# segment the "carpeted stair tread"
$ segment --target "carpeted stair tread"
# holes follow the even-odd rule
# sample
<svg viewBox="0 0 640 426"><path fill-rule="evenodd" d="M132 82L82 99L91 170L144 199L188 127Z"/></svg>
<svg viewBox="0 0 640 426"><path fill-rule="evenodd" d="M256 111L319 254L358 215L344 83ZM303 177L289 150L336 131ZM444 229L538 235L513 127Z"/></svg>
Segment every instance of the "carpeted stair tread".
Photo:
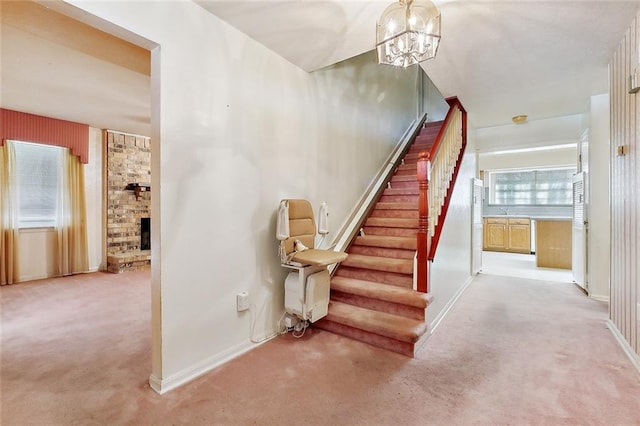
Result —
<svg viewBox="0 0 640 426"><path fill-rule="evenodd" d="M417 292L415 290L373 282L343 277L333 277L331 280L331 289L343 292L380 300L411 306L424 309L431 302L432 298L429 294Z"/></svg>
<svg viewBox="0 0 640 426"><path fill-rule="evenodd" d="M383 271L404 274L413 274L413 260L388 258L355 254L350 254L348 258L341 263L342 265L356 268L367 269L377 271Z"/></svg>
<svg viewBox="0 0 640 426"><path fill-rule="evenodd" d="M418 208L417 203L395 202L390 202L386 203L382 202L376 203L375 209L392 210L417 210Z"/></svg>
<svg viewBox="0 0 640 426"><path fill-rule="evenodd" d="M377 247L393 248L409 250L416 250L417 243L416 238L408 237L389 237L372 235L370 236L359 236L355 239L354 244L366 246Z"/></svg>
<svg viewBox="0 0 640 426"><path fill-rule="evenodd" d="M418 228L418 219L395 218L377 217L369 217L365 223L365 226L379 227L400 228Z"/></svg>
<svg viewBox="0 0 640 426"><path fill-rule="evenodd" d="M391 181L393 186L393 182L408 181L413 181L417 182L417 170L416 173L409 175L400 175L396 174L392 177Z"/></svg>
<svg viewBox="0 0 640 426"><path fill-rule="evenodd" d="M338 302L331 301L329 305L329 312L325 320L346 325L357 329L395 339L402 342L413 343L417 342L421 336L425 334L427 330L426 322L395 315L362 308Z"/></svg>
<svg viewBox="0 0 640 426"><path fill-rule="evenodd" d="M405 195L419 195L419 191L418 187L414 188L388 188L384 190L383 194L384 196Z"/></svg>
<svg viewBox="0 0 640 426"><path fill-rule="evenodd" d="M380 197L379 202L400 202L413 203L417 203L419 198L418 199L419 195L411 195L413 194L405 195L388 195L384 194Z"/></svg>

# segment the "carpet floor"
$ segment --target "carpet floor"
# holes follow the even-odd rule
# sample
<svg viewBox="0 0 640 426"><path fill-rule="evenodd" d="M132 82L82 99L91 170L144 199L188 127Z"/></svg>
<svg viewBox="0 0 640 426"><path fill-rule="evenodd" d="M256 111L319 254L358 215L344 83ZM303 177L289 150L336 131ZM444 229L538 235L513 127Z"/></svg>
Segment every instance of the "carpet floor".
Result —
<svg viewBox="0 0 640 426"><path fill-rule="evenodd" d="M640 425L640 377L606 328L607 305L587 298L572 284L483 275L477 277L414 359L399 355L320 330L310 329L301 340L283 335L189 383L160 397L147 385L150 372L150 293L148 272L131 272L119 275L97 273L1 287L0 425L13 425L457 425Z"/></svg>

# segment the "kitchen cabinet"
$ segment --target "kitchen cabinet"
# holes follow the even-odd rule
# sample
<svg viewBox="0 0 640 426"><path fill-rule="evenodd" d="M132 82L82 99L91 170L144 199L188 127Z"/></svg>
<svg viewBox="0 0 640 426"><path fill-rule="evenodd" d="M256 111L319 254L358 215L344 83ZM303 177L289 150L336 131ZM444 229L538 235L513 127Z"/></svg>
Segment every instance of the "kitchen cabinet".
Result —
<svg viewBox="0 0 640 426"><path fill-rule="evenodd" d="M530 218L486 217L484 221L484 240L483 249L490 251L502 251L518 253L530 253L531 240L530 233Z"/></svg>
<svg viewBox="0 0 640 426"><path fill-rule="evenodd" d="M485 218L484 229L484 250L495 251L505 251L507 246L507 218Z"/></svg>

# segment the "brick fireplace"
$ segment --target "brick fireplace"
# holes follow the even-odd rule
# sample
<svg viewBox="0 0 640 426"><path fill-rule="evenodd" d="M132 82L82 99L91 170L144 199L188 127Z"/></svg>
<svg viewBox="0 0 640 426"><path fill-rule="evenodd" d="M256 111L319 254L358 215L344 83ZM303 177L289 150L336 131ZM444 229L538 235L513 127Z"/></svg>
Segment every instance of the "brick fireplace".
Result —
<svg viewBox="0 0 640 426"><path fill-rule="evenodd" d="M105 130L104 135L107 152L107 180L107 271L115 273L148 268L150 264L150 247L141 245L150 242L150 188L151 172L150 168L151 152L149 138Z"/></svg>

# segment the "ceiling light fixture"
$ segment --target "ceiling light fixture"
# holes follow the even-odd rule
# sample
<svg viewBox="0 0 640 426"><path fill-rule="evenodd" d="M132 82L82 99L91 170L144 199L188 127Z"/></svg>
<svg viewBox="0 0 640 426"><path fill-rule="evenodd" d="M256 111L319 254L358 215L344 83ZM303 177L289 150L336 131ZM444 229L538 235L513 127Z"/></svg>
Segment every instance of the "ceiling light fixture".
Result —
<svg viewBox="0 0 640 426"><path fill-rule="evenodd" d="M405 68L412 65L426 60L435 57L440 42L440 13L437 7L429 0L400 0L385 9L378 22L376 36L376 47L379 64L388 64Z"/></svg>
<svg viewBox="0 0 640 426"><path fill-rule="evenodd" d="M526 122L528 117L526 116L528 115L517 115L513 117L512 116L512 121L516 124L522 124Z"/></svg>

